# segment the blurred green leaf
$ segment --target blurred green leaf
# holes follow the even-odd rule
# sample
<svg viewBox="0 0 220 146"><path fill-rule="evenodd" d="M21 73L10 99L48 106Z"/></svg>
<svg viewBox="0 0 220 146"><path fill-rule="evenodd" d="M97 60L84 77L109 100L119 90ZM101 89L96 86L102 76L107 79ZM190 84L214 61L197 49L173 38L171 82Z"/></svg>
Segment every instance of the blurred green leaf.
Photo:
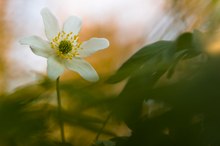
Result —
<svg viewBox="0 0 220 146"><path fill-rule="evenodd" d="M109 78L108 83L116 83L126 78L135 74L139 74L138 72L145 70L144 72L146 73L146 71L150 72L153 74L157 72L163 71L164 73L169 69L170 69L168 77L172 77L171 76L175 70L175 67L181 59L185 59L195 57L202 53L203 53L204 47L204 43L202 39L202 33L197 30L196 30L192 33L189 32L181 34L175 41L159 41L152 44L146 46L142 48L124 63L119 69L116 73L116 74Z"/></svg>
<svg viewBox="0 0 220 146"><path fill-rule="evenodd" d="M106 82L111 83L116 83L126 78L136 72L148 61L154 63L160 62L162 55L166 55L170 56L172 55L168 55L173 53L173 48L174 42L170 41L160 41L146 46L141 49L136 53L128 60L122 65L115 75L114 75ZM155 59L155 56L157 56L157 59Z"/></svg>

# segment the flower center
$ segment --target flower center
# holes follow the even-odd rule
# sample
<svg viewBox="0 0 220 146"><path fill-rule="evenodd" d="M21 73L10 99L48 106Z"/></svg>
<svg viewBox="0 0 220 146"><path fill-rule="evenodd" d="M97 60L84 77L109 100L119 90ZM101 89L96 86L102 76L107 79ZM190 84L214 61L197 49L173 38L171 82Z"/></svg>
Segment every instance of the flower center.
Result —
<svg viewBox="0 0 220 146"><path fill-rule="evenodd" d="M72 47L73 47L71 42L66 40L62 40L59 45L58 48L59 46L59 51L64 54L65 54L69 53L72 49Z"/></svg>
<svg viewBox="0 0 220 146"><path fill-rule="evenodd" d="M71 58L79 56L78 50L81 49L81 43L79 41L79 37L78 35L74 35L72 32L68 33L68 34L63 31L61 32L59 32L58 35L54 37L50 43L51 44L51 48L54 49L58 56L64 59L73 59Z"/></svg>

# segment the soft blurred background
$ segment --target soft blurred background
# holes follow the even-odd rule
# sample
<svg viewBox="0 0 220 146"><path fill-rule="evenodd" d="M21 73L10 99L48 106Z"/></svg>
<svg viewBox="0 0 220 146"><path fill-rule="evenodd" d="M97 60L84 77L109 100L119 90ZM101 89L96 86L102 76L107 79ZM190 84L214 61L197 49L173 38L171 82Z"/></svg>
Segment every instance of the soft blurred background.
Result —
<svg viewBox="0 0 220 146"><path fill-rule="evenodd" d="M92 63L103 78L111 74L132 54L145 44L148 44L161 39L165 39L169 40L173 39L179 34L184 31L193 31L195 28L204 30L213 29L212 25L217 25L210 19L214 19L219 16L218 7L218 1L210 0L177 1L175 0L124 0L117 1L109 0L95 0L91 1L87 0L67 0L63 1L55 0L18 0L1 0L1 19L1 43L1 74L0 79L1 91L11 91L17 87L36 80L39 74L45 74L46 66L46 59L40 57L33 54L27 46L21 46L17 41L24 36L37 35L45 38L43 24L40 13L40 10L45 7L50 8L60 21L61 25L69 15L77 15L83 19L83 23L82 30L80 34L83 41L93 36L100 37L105 37L110 40L111 46L107 49L97 53L88 59ZM71 73L67 76L74 79L76 75Z"/></svg>
<svg viewBox="0 0 220 146"><path fill-rule="evenodd" d="M25 0L21 0L17 1L13 0L1 0L1 27L2 31L1 49L5 51L0 55L5 58L0 60L4 61L1 71L6 72L2 75L1 82L4 85L2 90L10 91L14 88L32 81L36 80L36 76L40 73L45 74L46 66L46 59L34 55L27 46L21 46L17 41L24 36L37 35L45 38L44 29L40 11L42 8L47 7L53 12L60 21L60 26L70 15L76 15L82 18L83 22L82 30L80 34L82 40L88 39L91 37L105 37L109 39L112 46L101 52L99 52L90 58L88 58L103 77L110 74L118 68L122 62L126 60L132 53L146 43L149 36L152 42L160 37L154 34L149 35L149 32L156 33L151 30L157 31L155 25L159 27L158 21L163 17L162 15L165 8L165 4L163 0L149 1L151 0L142 0L134 1L130 0L118 1L114 1L108 0L104 1L98 0L93 1L81 0L83 1L75 0L67 0L63 1L55 0L33 0L29 1ZM74 78L75 75L69 75L71 76ZM166 23L167 20L162 20ZM171 39L174 36L170 36Z"/></svg>
<svg viewBox="0 0 220 146"><path fill-rule="evenodd" d="M43 145L48 146L66 145L89 146L182 146L216 146L220 145L220 117L219 113L220 95L219 91L220 83L220 68L219 64L220 40L219 28L220 20L220 1L214 0L82 0L0 0L0 98L0 146L6 146ZM63 117L57 115L55 84L46 77L46 59L33 54L28 46L22 46L18 42L22 37L36 35L45 38L43 22L40 13L43 7L48 7L58 19L61 25L70 15L76 15L82 18L83 23L79 38L83 41L93 37L104 37L110 41L110 47L86 58L94 67L100 75L100 81L96 83L89 83L85 81L77 74L67 70L61 77L61 93L63 108ZM66 144L60 143L59 127L57 122L61 118L65 123Z"/></svg>

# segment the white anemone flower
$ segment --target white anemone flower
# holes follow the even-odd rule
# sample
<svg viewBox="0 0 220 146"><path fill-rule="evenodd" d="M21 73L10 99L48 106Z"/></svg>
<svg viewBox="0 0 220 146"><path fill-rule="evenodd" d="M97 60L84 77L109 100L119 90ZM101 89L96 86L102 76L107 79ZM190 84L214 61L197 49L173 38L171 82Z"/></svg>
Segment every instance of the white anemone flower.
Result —
<svg viewBox="0 0 220 146"><path fill-rule="evenodd" d="M54 80L58 78L64 71L65 67L71 70L76 72L84 78L85 80L93 82L98 80L99 76L93 67L86 61L83 58L88 56L99 50L106 49L109 45L109 41L104 38L92 38L86 41L81 43L79 40L79 36L78 34L80 30L81 26L81 19L75 16L72 16L67 19L64 24L62 30L60 30L57 20L53 14L46 8L42 8L41 13L45 27L45 31L48 41L44 40L37 36L32 36L21 39L20 43L24 45L29 45L32 51L37 55L47 58L47 71L49 78Z"/></svg>

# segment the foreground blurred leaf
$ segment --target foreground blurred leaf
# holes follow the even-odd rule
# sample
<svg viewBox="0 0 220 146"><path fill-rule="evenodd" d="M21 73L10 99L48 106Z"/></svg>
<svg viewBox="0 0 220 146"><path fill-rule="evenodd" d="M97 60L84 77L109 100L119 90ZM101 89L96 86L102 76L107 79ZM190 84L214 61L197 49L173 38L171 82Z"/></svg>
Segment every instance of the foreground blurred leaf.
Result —
<svg viewBox="0 0 220 146"><path fill-rule="evenodd" d="M219 124L220 120L220 115L218 111L220 110L219 103L220 105L220 92L219 88L220 82L220 71L219 67L220 61L220 57L212 58L202 65L200 70L189 80L182 80L174 84L156 88L152 89L149 95L156 102L163 102L165 106L161 107L165 111L160 114L153 117L147 117L137 118L135 122L132 126L133 133L131 137L124 141L122 145L115 145L118 146L135 146L133 145L143 146L147 145L154 146L193 146L197 145L202 146L207 146L211 145L216 146L220 144L220 128ZM165 110L168 106L170 110Z"/></svg>
<svg viewBox="0 0 220 146"><path fill-rule="evenodd" d="M1 96L0 103L0 144L10 145L15 145L19 143L25 144L37 145L41 143L45 145L53 145L53 142L49 142L46 135L49 133L49 129L47 127L48 118L51 112L51 110L47 103L43 104L37 104L37 101L41 100L42 94L47 90L40 86L32 85L26 88L22 88L18 90L14 93L10 95Z"/></svg>
<svg viewBox="0 0 220 146"><path fill-rule="evenodd" d="M111 77L108 81L110 83L114 83L118 82L135 73L142 67L143 67L146 62L149 62L149 65L152 65L158 63L162 60L162 57L171 56L172 56L174 50L173 49L174 42L170 41L160 41L155 43L154 43L147 46L141 49L136 53L128 60L122 65L115 75Z"/></svg>
<svg viewBox="0 0 220 146"><path fill-rule="evenodd" d="M196 56L203 52L203 46L202 33L196 30L192 33L189 33L189 32L181 34L175 41L159 41L152 44L146 46L142 48L124 63L119 69L108 81L108 83L116 83L134 74L136 74L141 71L146 70L149 72L153 73L158 72L163 70L165 72L169 67L173 65L173 67L175 66L182 57L187 58L191 58Z"/></svg>
<svg viewBox="0 0 220 146"><path fill-rule="evenodd" d="M141 114L142 106L144 100L150 98L150 94L156 83L160 81L161 77L167 73L166 77L171 78L175 71L175 69L179 62L188 59L194 59L199 55L203 53L203 46L201 49L201 38L202 34L198 31L194 31L194 33L184 33L179 36L175 41L161 41L148 45L141 49L125 62L122 66L108 81L110 83L116 83L128 77L130 77L126 85L114 105L113 112L119 119L123 119L130 127Z"/></svg>

